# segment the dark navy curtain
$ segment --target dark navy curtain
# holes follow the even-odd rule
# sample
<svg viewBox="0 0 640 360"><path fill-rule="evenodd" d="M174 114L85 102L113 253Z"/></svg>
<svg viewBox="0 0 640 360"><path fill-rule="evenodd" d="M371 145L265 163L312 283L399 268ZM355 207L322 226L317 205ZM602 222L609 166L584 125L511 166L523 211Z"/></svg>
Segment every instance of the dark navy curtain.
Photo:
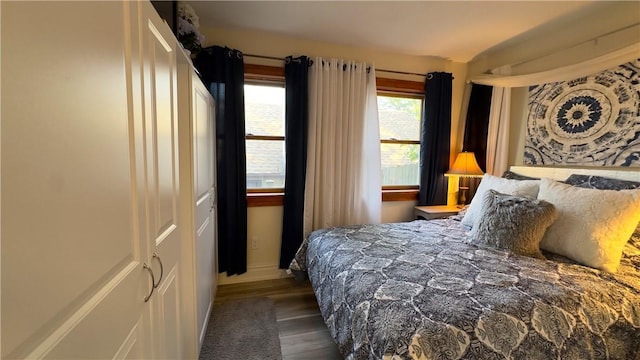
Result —
<svg viewBox="0 0 640 360"><path fill-rule="evenodd" d="M307 150L308 112L308 70L310 61L306 56L295 58L287 57L285 63L285 95L286 99L285 112L285 139L286 161L282 237L279 267L284 269L288 267L303 239L303 221Z"/></svg>
<svg viewBox="0 0 640 360"><path fill-rule="evenodd" d="M448 170L450 154L451 115L453 74L442 72L428 73L425 85L425 98L423 110L420 153L420 186L418 200L418 205L443 205L447 203L448 182L444 174Z"/></svg>
<svg viewBox="0 0 640 360"><path fill-rule="evenodd" d="M483 171L486 171L486 154L487 140L492 93L492 86L474 84L471 91L466 119L463 146L463 151L474 152L478 164Z"/></svg>
<svg viewBox="0 0 640 360"><path fill-rule="evenodd" d="M226 271L227 275L241 274L246 272L247 264L247 219L245 125L244 102L244 66L242 52L224 47L214 46L204 49L194 61L203 81L215 99L216 111L216 127L218 210L218 263L220 272Z"/></svg>
<svg viewBox="0 0 640 360"><path fill-rule="evenodd" d="M473 84L471 91L465 125L465 129L463 143L463 151L473 152L481 169L486 172L486 152L490 110L492 95L492 86ZM468 204L475 194L481 180L481 178L466 178L465 181L468 188L466 196Z"/></svg>

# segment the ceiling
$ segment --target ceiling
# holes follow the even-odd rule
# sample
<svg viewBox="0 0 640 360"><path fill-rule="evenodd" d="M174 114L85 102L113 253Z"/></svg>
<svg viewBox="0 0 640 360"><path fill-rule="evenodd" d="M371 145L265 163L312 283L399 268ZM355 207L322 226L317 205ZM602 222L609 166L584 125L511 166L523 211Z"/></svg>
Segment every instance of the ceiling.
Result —
<svg viewBox="0 0 640 360"><path fill-rule="evenodd" d="M571 20L582 12L591 10L597 3L593 1L189 1L200 18L201 27L217 27L265 31L299 38L421 56L433 56L466 63L484 51L544 24Z"/></svg>

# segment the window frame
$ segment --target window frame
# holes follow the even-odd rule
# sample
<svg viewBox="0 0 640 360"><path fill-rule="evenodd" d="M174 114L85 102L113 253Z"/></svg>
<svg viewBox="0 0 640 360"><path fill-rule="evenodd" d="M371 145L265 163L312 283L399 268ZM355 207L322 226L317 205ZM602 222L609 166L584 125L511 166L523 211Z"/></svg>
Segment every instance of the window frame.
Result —
<svg viewBox="0 0 640 360"><path fill-rule="evenodd" d="M285 74L284 67L254 64L248 64L244 63L244 82L250 84L276 85L281 86L285 86ZM412 95L419 96L424 100L424 82L386 78L382 77L376 77L377 93L386 96L390 94L396 94L402 96ZM274 188L270 189L247 189L247 207L272 206L282 206L284 202L284 188ZM418 197L419 187L415 185L407 186L390 186L382 186L381 192L382 202L399 201L416 201ZM246 142L247 136L244 137Z"/></svg>
<svg viewBox="0 0 640 360"><path fill-rule="evenodd" d="M256 85L280 87L284 88L285 84L284 73L284 68L275 67L263 65L244 64L244 85ZM270 206L277 205L278 198L283 197L279 200L281 206L283 199L284 191L284 187L280 188L255 188L247 189L247 196L248 206ZM259 135L249 134L245 134L245 141L250 140L285 141L285 136ZM268 198L272 194L275 198Z"/></svg>
<svg viewBox="0 0 640 360"><path fill-rule="evenodd" d="M382 185L383 197L383 201L405 201L409 198L413 200L417 200L417 190L419 189L419 185ZM392 91L388 90L380 90L380 86L378 86L377 96L396 97L405 98L420 99L422 102L422 107L423 109L425 100L424 91L417 93L416 86L417 82L411 82L412 88L408 88L401 92L402 89L396 88ZM381 139L380 144L405 144L420 145L420 140ZM420 124L420 134L422 130L422 124ZM407 193L402 196L398 195L401 193ZM400 200L391 200L397 198L400 197ZM385 200L385 192L388 193ZM377 77L377 81L381 80Z"/></svg>

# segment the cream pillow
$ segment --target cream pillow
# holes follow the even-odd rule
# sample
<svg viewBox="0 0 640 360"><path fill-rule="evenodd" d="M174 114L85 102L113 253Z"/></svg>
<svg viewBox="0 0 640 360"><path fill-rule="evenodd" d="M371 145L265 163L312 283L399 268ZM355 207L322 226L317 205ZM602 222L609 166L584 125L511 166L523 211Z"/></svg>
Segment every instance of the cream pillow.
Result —
<svg viewBox="0 0 640 360"><path fill-rule="evenodd" d="M477 223L482 207L483 194L489 190L496 190L503 194L527 197L534 199L537 197L540 180L512 180L485 174L482 179L462 221L462 224L472 227Z"/></svg>
<svg viewBox="0 0 640 360"><path fill-rule="evenodd" d="M616 272L620 262L623 248L635 230L640 220L640 190L602 190L578 188L548 179L542 179L538 199L552 203L557 209L558 219L548 228L540 245L542 249L568 257L582 264L612 273Z"/></svg>

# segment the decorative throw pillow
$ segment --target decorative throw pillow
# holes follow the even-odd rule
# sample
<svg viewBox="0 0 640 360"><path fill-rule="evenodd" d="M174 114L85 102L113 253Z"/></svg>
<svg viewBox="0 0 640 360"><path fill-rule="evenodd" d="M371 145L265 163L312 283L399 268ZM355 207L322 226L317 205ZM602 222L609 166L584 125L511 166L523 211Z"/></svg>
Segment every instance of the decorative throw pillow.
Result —
<svg viewBox="0 0 640 360"><path fill-rule="evenodd" d="M503 173L502 178L517 180L541 180L538 178L522 175L508 170Z"/></svg>
<svg viewBox="0 0 640 360"><path fill-rule="evenodd" d="M547 228L553 223L557 216L555 207L551 203L541 200L503 194L493 190L488 190L482 197L482 206L477 224L473 228L470 233L471 242L482 245L487 245L502 249L507 249L517 254L544 259L539 246Z"/></svg>
<svg viewBox="0 0 640 360"><path fill-rule="evenodd" d="M620 262L623 248L636 228L640 219L640 189L632 190L601 190L580 188L564 184L548 179L542 179L538 199L547 201L555 205L558 212L558 218L548 229L541 243L541 248L570 258L582 264L607 271L612 273L616 272Z"/></svg>
<svg viewBox="0 0 640 360"><path fill-rule="evenodd" d="M640 182L616 179L598 176L571 174L564 183L578 187L605 190L617 190L640 189Z"/></svg>
<svg viewBox="0 0 640 360"><path fill-rule="evenodd" d="M476 224L481 207L482 198L485 192L492 189L497 190L505 194L528 197L535 199L537 196L540 180L514 180L497 177L487 174L485 174L482 179L465 215L461 223L472 228Z"/></svg>
<svg viewBox="0 0 640 360"><path fill-rule="evenodd" d="M640 189L640 182L616 179L606 177L587 175L572 174L565 182L570 185L583 188L606 190L619 190ZM640 222L635 231L628 244L623 248L623 254L637 256L640 252L640 242L634 243L634 239L640 239Z"/></svg>

